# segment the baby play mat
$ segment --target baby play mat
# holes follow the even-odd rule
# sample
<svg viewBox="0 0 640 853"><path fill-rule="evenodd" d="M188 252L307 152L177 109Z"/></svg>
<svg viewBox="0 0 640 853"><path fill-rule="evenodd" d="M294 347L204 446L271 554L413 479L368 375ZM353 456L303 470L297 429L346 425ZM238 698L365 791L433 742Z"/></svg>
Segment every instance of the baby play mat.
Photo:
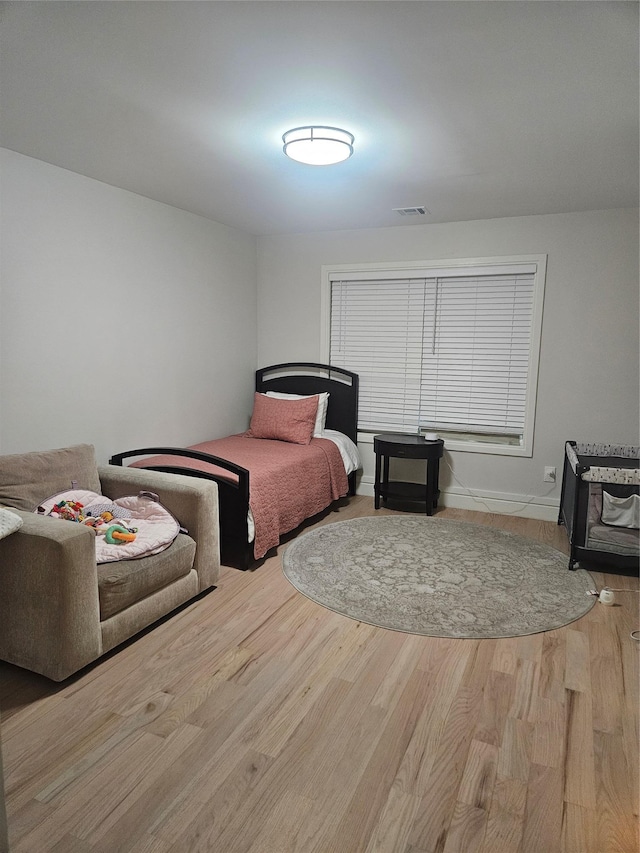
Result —
<svg viewBox="0 0 640 853"><path fill-rule="evenodd" d="M159 553L169 547L180 531L179 523L169 511L159 503L156 495L144 492L112 501L108 498L92 491L75 489L54 495L41 503L35 512L41 515L90 526L95 531L95 551L97 564L139 558Z"/></svg>
<svg viewBox="0 0 640 853"><path fill-rule="evenodd" d="M283 556L283 573L295 588L313 601L348 617L377 626L423 635L458 638L496 638L526 635L561 627L588 613L596 599L586 593L596 584L587 570L568 571L566 554L529 539L486 526L422 516L382 516L355 519L321 526L301 536L288 545Z"/></svg>

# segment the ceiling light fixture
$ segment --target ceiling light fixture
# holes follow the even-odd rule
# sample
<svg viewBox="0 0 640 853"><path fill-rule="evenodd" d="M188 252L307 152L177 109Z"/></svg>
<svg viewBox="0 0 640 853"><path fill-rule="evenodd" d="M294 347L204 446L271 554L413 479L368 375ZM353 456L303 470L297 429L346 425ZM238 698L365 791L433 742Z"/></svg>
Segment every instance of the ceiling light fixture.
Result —
<svg viewBox="0 0 640 853"><path fill-rule="evenodd" d="M323 126L305 126L292 129L283 134L283 151L288 157L299 162L311 165L329 165L341 162L349 158L353 152L354 135L349 132L339 128Z"/></svg>

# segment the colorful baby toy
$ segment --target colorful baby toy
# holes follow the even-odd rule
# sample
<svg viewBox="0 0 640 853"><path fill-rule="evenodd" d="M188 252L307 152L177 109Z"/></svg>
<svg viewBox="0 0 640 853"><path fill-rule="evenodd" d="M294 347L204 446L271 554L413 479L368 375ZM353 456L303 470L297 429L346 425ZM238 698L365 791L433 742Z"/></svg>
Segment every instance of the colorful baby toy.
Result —
<svg viewBox="0 0 640 853"><path fill-rule="evenodd" d="M53 517L76 522L80 522L84 521L83 504L79 502L62 500L53 506L50 515Z"/></svg>
<svg viewBox="0 0 640 853"><path fill-rule="evenodd" d="M93 529L97 536L104 535L106 543L112 545L121 545L135 541L138 529L134 527L130 528L121 523L112 523L116 517L115 513L120 513L119 508L114 505L112 510L103 510L99 515L93 515L91 505L86 511L82 503L70 500L62 500L54 505L50 513L51 517L80 523Z"/></svg>
<svg viewBox="0 0 640 853"><path fill-rule="evenodd" d="M136 533L135 529L129 529L119 524L113 524L105 532L105 541L109 544L123 544L134 541L136 537Z"/></svg>

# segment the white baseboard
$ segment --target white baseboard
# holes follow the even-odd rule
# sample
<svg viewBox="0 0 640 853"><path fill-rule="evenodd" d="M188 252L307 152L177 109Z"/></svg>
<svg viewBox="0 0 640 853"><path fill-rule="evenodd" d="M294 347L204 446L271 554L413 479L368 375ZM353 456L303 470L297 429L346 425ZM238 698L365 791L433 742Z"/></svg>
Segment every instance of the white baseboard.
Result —
<svg viewBox="0 0 640 853"><path fill-rule="evenodd" d="M455 489L441 490L439 502L440 506L501 514L505 514L547 521L558 522L559 501L548 497L540 496L535 497L496 493L489 493L473 496ZM357 493L371 497L374 497L373 481L367 482L363 477L358 486Z"/></svg>

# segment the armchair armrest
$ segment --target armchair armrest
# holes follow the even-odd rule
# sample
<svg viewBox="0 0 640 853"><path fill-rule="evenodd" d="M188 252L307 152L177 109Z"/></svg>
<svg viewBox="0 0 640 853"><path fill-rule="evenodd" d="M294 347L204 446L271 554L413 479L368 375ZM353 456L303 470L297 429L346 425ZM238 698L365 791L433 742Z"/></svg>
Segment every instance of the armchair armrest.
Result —
<svg viewBox="0 0 640 853"><path fill-rule="evenodd" d="M11 510L23 517L23 525L18 531L0 540L0 658L44 675L56 681L62 680L99 656L102 651L94 535L90 529L74 523L44 517L18 510Z"/></svg>
<svg viewBox="0 0 640 853"><path fill-rule="evenodd" d="M113 500L145 490L157 494L160 502L173 514L196 542L196 552L194 566L199 576L199 592L213 586L218 578L220 565L219 548L218 496L217 485L213 482L183 475L152 471L147 469L107 465L97 467L103 494Z"/></svg>

